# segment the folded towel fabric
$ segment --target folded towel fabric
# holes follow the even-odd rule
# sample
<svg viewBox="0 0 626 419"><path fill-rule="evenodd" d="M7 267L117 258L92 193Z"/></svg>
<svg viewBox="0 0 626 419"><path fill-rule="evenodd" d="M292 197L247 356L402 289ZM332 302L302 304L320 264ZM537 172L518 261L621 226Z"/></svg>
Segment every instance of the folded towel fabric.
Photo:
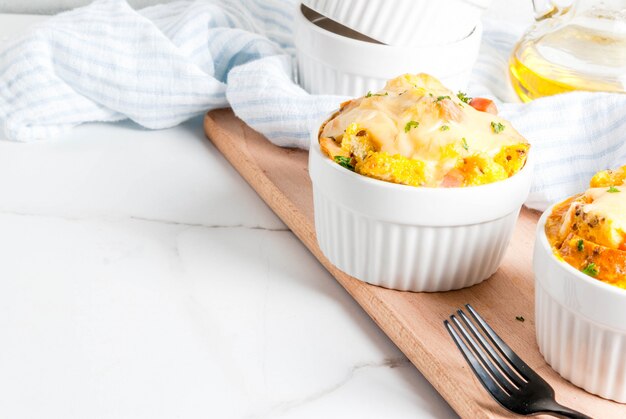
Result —
<svg viewBox="0 0 626 419"><path fill-rule="evenodd" d="M239 117L278 145L305 148L309 145L308 132L320 119L338 106L345 97L310 95L295 83L294 48L292 38L292 16L296 9L297 0L221 0L181 1L135 11L123 0L98 0L91 5L52 17L0 51L0 119L6 139L21 141L46 140L84 122L130 119L147 128L155 129L170 127L208 110L231 106ZM522 29L506 22L486 21L481 50L468 91L470 95L495 97L502 113L532 144L536 167L533 186L527 205L542 210L550 203L583 189L594 171L626 164L626 95L578 92L540 99L524 105L517 102L505 76L508 56Z"/></svg>

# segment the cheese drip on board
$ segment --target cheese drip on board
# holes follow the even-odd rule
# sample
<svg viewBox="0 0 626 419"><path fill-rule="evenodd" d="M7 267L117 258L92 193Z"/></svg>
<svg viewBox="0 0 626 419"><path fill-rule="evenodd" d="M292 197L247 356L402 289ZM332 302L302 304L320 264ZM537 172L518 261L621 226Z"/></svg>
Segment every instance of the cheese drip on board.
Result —
<svg viewBox="0 0 626 419"><path fill-rule="evenodd" d="M382 91L347 102L323 127L320 134L322 149L333 159L339 151L333 147L342 148L344 157L355 158L355 171L379 179L416 186L466 186L477 185L505 179L520 170L525 163L528 143L507 121L491 113L478 111L442 85L437 79L425 74L407 75L390 80ZM355 145L346 147L345 142Z"/></svg>

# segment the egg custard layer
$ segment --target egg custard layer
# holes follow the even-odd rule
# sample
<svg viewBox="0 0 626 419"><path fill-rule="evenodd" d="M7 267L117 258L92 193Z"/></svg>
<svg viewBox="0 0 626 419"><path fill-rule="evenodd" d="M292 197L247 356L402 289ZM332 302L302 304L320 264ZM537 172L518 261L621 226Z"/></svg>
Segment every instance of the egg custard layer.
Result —
<svg viewBox="0 0 626 419"><path fill-rule="evenodd" d="M583 193L570 198L556 206L547 219L545 231L556 255L575 268L588 275L613 285L626 289L626 184L626 166L616 170L610 170L599 172L592 178L589 189Z"/></svg>
<svg viewBox="0 0 626 419"><path fill-rule="evenodd" d="M435 78L426 74L407 75L390 80L382 91L349 101L321 127L319 137L321 149L337 163L360 174L385 181L414 186L439 187L456 187L480 185L506 179L521 170L526 161L529 144L507 121L488 111L474 109L476 105L460 93L456 95L445 87Z"/></svg>

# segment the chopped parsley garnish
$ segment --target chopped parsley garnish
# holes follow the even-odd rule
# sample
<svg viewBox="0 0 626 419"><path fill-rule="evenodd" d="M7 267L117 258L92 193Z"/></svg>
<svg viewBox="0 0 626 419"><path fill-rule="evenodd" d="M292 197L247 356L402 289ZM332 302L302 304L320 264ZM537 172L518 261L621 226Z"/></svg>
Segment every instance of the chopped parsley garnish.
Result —
<svg viewBox="0 0 626 419"><path fill-rule="evenodd" d="M450 129L451 128L447 125L442 125L440 128L441 131L446 131Z"/></svg>
<svg viewBox="0 0 626 419"><path fill-rule="evenodd" d="M343 167L349 170L354 171L354 167L351 162L351 158L349 157L342 156L336 155L338 156L334 156L334 161Z"/></svg>
<svg viewBox="0 0 626 419"><path fill-rule="evenodd" d="M584 249L584 244L582 243L584 243L583 239L579 239L577 243L577 247L578 251L583 251Z"/></svg>
<svg viewBox="0 0 626 419"><path fill-rule="evenodd" d="M388 96L388 92L386 92L383 94L378 93L372 94L369 90L365 97L368 98L374 96Z"/></svg>
<svg viewBox="0 0 626 419"><path fill-rule="evenodd" d="M468 144L466 140L467 139L463 137L461 141L462 145L462 146L466 151L470 149L469 148Z"/></svg>
<svg viewBox="0 0 626 419"><path fill-rule="evenodd" d="M496 122L492 121L491 124L491 126L494 132L497 134L501 132L505 129L505 125L499 122Z"/></svg>
<svg viewBox="0 0 626 419"><path fill-rule="evenodd" d="M439 102L445 99L450 99L450 96L446 95L447 96L438 96L435 101L435 102Z"/></svg>
<svg viewBox="0 0 626 419"><path fill-rule="evenodd" d="M525 318L522 316L517 316L514 318L518 321L523 322L525 321Z"/></svg>
<svg viewBox="0 0 626 419"><path fill-rule="evenodd" d="M615 193L620 192L620 190L614 186L610 186L608 190L606 191L610 193Z"/></svg>
<svg viewBox="0 0 626 419"><path fill-rule="evenodd" d="M408 133L412 128L416 128L419 126L419 122L412 120L406 123L404 130L405 130L405 133Z"/></svg>
<svg viewBox="0 0 626 419"><path fill-rule="evenodd" d="M593 277L597 276L599 270L595 263L591 262L584 268L581 271L586 274Z"/></svg>
<svg viewBox="0 0 626 419"><path fill-rule="evenodd" d="M469 102L473 99L470 97L465 93L461 91L460 90L457 94L457 97L463 102L469 104Z"/></svg>

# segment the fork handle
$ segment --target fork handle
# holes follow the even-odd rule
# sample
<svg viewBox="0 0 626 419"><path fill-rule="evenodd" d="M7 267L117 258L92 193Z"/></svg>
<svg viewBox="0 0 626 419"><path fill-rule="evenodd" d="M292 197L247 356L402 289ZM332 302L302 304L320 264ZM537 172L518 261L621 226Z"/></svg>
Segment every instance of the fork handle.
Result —
<svg viewBox="0 0 626 419"><path fill-rule="evenodd" d="M569 408L561 405L555 401L547 406L543 407L539 413L547 413L551 415L559 418L574 419L594 419L584 414Z"/></svg>

